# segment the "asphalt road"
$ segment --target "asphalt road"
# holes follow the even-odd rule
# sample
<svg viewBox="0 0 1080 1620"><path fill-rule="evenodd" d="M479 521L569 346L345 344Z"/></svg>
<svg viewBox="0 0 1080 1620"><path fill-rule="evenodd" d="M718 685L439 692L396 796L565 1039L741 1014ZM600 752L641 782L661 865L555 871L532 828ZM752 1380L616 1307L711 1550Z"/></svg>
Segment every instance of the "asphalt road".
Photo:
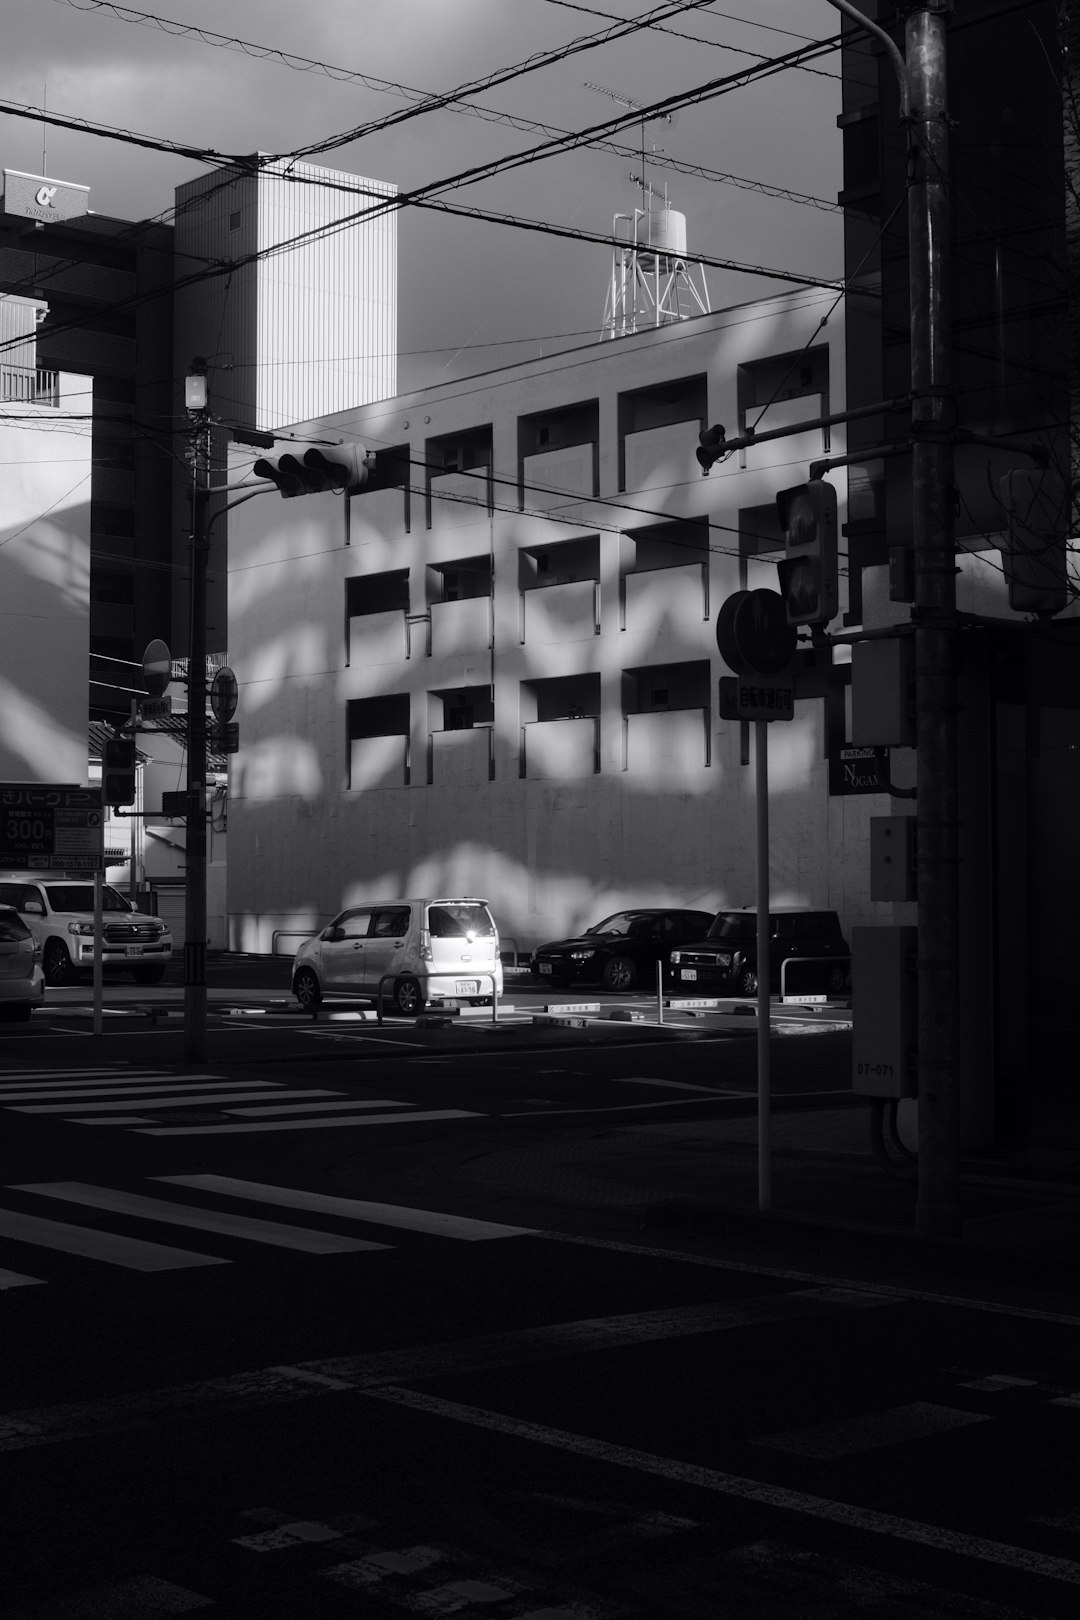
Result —
<svg viewBox="0 0 1080 1620"><path fill-rule="evenodd" d="M133 1018L94 1038L77 1016L0 1031L0 1297L4 1378L0 1438L6 1533L0 1592L5 1617L112 1620L198 1612L240 1617L452 1615L510 1620L605 1620L609 1617L956 1615L1002 1620L1073 1614L1080 1578L1078 1317L742 1262L706 1245L621 1240L553 1205L566 1146L639 1120L697 1120L748 1107L755 1041L734 1034L701 1040L635 1030L515 1032L285 1022L270 1015L215 1020L211 1063L184 1065L176 1031ZM790 1035L773 1043L778 1108L836 1107L846 1088L845 1036ZM524 1143L550 1168L544 1187L493 1185L478 1168Z"/></svg>

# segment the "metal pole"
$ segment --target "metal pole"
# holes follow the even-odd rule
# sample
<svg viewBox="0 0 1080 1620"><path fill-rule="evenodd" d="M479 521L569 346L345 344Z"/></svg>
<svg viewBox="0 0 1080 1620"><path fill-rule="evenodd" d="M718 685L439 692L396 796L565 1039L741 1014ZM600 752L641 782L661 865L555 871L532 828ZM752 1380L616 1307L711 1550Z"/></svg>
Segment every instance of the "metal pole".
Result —
<svg viewBox="0 0 1080 1620"><path fill-rule="evenodd" d="M94 872L94 942L92 976L92 1034L100 1037L103 1033L103 873L100 867Z"/></svg>
<svg viewBox="0 0 1080 1620"><path fill-rule="evenodd" d="M769 923L770 889L768 769L768 721L755 720L756 867L757 1007L758 1209L765 1212L771 1208L771 1096L770 1053L771 1031L769 985Z"/></svg>
<svg viewBox="0 0 1080 1620"><path fill-rule="evenodd" d="M915 577L914 627L916 686L918 963L918 1180L915 1229L923 1237L957 1237L962 1225L959 1202L958 875L957 647L953 498L950 225L946 80L946 20L949 0L928 0L906 20L906 58L909 144L908 205L912 406L912 513Z"/></svg>
<svg viewBox="0 0 1080 1620"><path fill-rule="evenodd" d="M137 876L137 831L140 819L137 813L131 816L129 832L129 900L133 907L137 904L138 891ZM133 745L137 745L138 725L138 701L132 698L130 708L129 731ZM133 810L137 812L143 807L137 790ZM136 784L139 778L136 766Z"/></svg>
<svg viewBox="0 0 1080 1620"><path fill-rule="evenodd" d="M190 618L187 693L187 787L184 976L184 1055L187 1062L201 1062L206 1060L206 947L207 919L206 869L207 855L206 810L207 745L206 716L206 583L209 542L206 519L209 484L209 418L206 409L192 412L192 521L190 579Z"/></svg>

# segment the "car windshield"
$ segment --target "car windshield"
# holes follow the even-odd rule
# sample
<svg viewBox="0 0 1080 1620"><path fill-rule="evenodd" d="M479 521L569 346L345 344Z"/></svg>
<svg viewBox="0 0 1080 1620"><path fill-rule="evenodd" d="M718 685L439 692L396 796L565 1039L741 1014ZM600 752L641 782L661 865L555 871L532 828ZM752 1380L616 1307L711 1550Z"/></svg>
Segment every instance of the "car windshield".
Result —
<svg viewBox="0 0 1080 1620"><path fill-rule="evenodd" d="M740 913L720 913L714 919L708 931L707 938L743 941L752 940L756 938L756 914Z"/></svg>
<svg viewBox="0 0 1080 1620"><path fill-rule="evenodd" d="M482 937L493 937L497 931L487 906L480 902L444 902L428 907L428 927L430 934L437 938Z"/></svg>
<svg viewBox="0 0 1080 1620"><path fill-rule="evenodd" d="M649 914L638 912L622 912L611 916L599 923L589 928L586 932L590 934L599 934L628 935L634 928L634 924Z"/></svg>
<svg viewBox="0 0 1080 1620"><path fill-rule="evenodd" d="M46 892L51 909L57 912L94 913L94 886L90 883L72 883L46 886ZM113 887L104 884L102 892L103 912L129 912L133 909L125 898Z"/></svg>

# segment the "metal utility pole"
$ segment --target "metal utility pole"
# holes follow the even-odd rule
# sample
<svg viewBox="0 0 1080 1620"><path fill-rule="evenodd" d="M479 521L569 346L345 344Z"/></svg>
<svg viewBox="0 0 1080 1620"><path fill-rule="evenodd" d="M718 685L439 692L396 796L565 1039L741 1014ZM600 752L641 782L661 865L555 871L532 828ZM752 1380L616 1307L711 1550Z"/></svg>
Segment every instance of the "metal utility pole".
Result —
<svg viewBox="0 0 1080 1620"><path fill-rule="evenodd" d="M184 1055L187 1062L203 1062L206 1058L207 1000L206 985L207 875L206 780L207 776L206 679L206 585L209 543L207 523L210 465L210 426L204 361L196 359L185 382L185 402L191 422L192 522L190 545L190 611L187 689L187 787L184 982Z"/></svg>
<svg viewBox="0 0 1080 1620"><path fill-rule="evenodd" d="M959 1128L957 634L953 512L954 486L950 234L946 76L946 0L929 0L908 16L906 31L909 167L908 198L912 408L912 503L915 582L914 623L916 686L918 964L918 1186L915 1228L924 1237L959 1237Z"/></svg>
<svg viewBox="0 0 1080 1620"><path fill-rule="evenodd" d="M952 0L925 0L909 9L903 54L883 29L863 16L849 0L829 2L881 41L897 72L908 142L908 222L912 416L912 514L915 590L913 611L916 702L918 963L918 1183L915 1228L921 1237L940 1238L960 1236L959 1169L959 1115L957 633L953 512L954 487L951 259L946 72L946 23Z"/></svg>

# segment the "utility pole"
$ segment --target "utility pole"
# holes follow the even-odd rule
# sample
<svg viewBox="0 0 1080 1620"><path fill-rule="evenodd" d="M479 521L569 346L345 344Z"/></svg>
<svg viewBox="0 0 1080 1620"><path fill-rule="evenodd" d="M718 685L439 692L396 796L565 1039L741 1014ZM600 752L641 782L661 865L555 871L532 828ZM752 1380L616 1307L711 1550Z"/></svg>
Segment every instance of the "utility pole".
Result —
<svg viewBox="0 0 1080 1620"><path fill-rule="evenodd" d="M206 585L209 543L207 523L210 465L210 431L205 360L195 359L185 383L185 403L191 423L192 521L190 544L190 609L187 693L187 784L185 927L184 962L184 1055L187 1062L206 1061L207 998L206 987L207 879L206 780L207 776L206 679Z"/></svg>
<svg viewBox="0 0 1080 1620"><path fill-rule="evenodd" d="M916 698L918 963L918 1183L915 1229L923 1238L959 1237L959 901L958 894L957 633L953 510L954 486L950 232L946 58L947 0L927 0L906 19L906 47L909 153L908 199L912 409L912 506L915 584L914 623Z"/></svg>
<svg viewBox="0 0 1080 1620"><path fill-rule="evenodd" d="M925 1238L958 1237L961 1231L959 1192L959 892L958 888L957 633L953 508L954 490L951 260L946 73L946 23L952 0L920 0L908 10L903 54L889 35L847 0L829 2L881 41L896 71L908 141L908 223L912 417L912 515L915 591L913 610L916 691L918 970L918 1177L916 1231Z"/></svg>

